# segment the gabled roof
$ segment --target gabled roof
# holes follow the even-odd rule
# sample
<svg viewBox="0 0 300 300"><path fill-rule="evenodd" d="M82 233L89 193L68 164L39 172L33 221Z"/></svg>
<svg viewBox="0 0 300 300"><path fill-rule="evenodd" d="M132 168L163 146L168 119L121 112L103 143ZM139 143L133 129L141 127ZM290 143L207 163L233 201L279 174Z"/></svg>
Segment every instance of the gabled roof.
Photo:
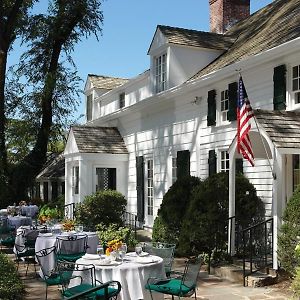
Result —
<svg viewBox="0 0 300 300"><path fill-rule="evenodd" d="M244 59L275 47L299 37L300 35L300 0L275 0L272 3L258 11L246 19L237 23L226 32L224 36L229 36L237 39L228 50L223 54L219 56L216 60L193 76L189 81L195 79L202 77L202 76Z"/></svg>
<svg viewBox="0 0 300 300"><path fill-rule="evenodd" d="M52 179L63 177L65 176L65 160L64 156L60 153L51 153L48 157L46 162L43 168L36 178L38 179L43 178L54 178Z"/></svg>
<svg viewBox="0 0 300 300"><path fill-rule="evenodd" d="M92 74L88 74L88 78L90 78L90 80L95 88L111 90L120 86L128 82L129 79L120 78L112 77L105 76Z"/></svg>
<svg viewBox="0 0 300 300"><path fill-rule="evenodd" d="M127 154L128 152L125 144L122 137L119 132L117 128L113 127L101 127L79 126L73 126L72 129L77 146L80 153L98 153L121 154Z"/></svg>
<svg viewBox="0 0 300 300"><path fill-rule="evenodd" d="M296 112L286 111L276 111L258 110L254 110L255 117L260 125L261 125L277 148L300 148L300 113Z"/></svg>
<svg viewBox="0 0 300 300"><path fill-rule="evenodd" d="M181 45L188 46L204 48L219 50L226 50L231 46L234 41L232 37L220 34L187 29L180 28L161 25L156 26L163 34L167 39L168 43Z"/></svg>

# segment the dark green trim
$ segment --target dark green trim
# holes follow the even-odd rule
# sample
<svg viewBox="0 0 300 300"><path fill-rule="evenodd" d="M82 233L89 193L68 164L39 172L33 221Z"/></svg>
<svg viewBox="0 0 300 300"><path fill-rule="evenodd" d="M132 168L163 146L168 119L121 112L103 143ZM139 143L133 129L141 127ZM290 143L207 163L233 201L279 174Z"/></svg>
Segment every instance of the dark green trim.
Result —
<svg viewBox="0 0 300 300"><path fill-rule="evenodd" d="M233 121L237 120L237 94L238 86L237 82L233 82L228 85L228 92L229 106L229 110L227 115L229 121Z"/></svg>
<svg viewBox="0 0 300 300"><path fill-rule="evenodd" d="M209 150L208 160L209 176L211 176L217 173L217 158L215 150Z"/></svg>
<svg viewBox="0 0 300 300"><path fill-rule="evenodd" d="M186 150L182 151L178 151L177 153L177 157L176 161L177 165L177 178L180 178L191 175L190 174L190 152L189 150Z"/></svg>
<svg viewBox="0 0 300 300"><path fill-rule="evenodd" d="M216 124L216 90L210 90L209 92L208 90L208 95L207 102L208 106L207 119L207 126L215 126Z"/></svg>
<svg viewBox="0 0 300 300"><path fill-rule="evenodd" d="M286 67L285 65L281 65L274 68L274 72L273 79L274 89L273 100L274 110L285 110L286 108Z"/></svg>

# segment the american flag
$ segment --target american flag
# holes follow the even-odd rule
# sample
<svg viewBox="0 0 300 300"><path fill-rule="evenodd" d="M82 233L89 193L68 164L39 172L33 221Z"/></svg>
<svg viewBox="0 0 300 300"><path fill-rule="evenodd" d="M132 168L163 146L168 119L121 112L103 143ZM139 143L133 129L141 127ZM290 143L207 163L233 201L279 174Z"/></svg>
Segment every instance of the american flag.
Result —
<svg viewBox="0 0 300 300"><path fill-rule="evenodd" d="M251 128L251 124L250 120L253 116L253 111L251 107L245 87L241 75L239 79L238 90L238 94L237 117L238 124L237 131L237 145L238 153L241 153L244 158L248 160L251 165L254 166L254 157L251 142L249 136L249 132Z"/></svg>

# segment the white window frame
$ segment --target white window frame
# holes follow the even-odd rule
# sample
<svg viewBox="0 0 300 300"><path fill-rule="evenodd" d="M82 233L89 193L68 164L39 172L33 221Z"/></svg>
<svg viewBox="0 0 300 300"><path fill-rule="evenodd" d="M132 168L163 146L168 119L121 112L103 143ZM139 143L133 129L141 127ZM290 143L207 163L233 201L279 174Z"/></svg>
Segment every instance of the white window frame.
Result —
<svg viewBox="0 0 300 300"><path fill-rule="evenodd" d="M291 94L293 103L295 106L299 106L300 104L300 61L299 64L293 64L291 67L290 73L291 79ZM296 68L296 73L298 74L295 74L295 70Z"/></svg>
<svg viewBox="0 0 300 300"><path fill-rule="evenodd" d="M166 52L154 57L154 75L155 89L156 93L159 93L166 90L167 88L167 61L168 57Z"/></svg>
<svg viewBox="0 0 300 300"><path fill-rule="evenodd" d="M226 89L222 89L220 93L220 122L221 124L230 122L229 121L228 119L229 103L229 95L228 86Z"/></svg>
<svg viewBox="0 0 300 300"><path fill-rule="evenodd" d="M80 173L79 167L80 166L76 165L72 167L72 195L78 195L79 193L79 171Z"/></svg>
<svg viewBox="0 0 300 300"><path fill-rule="evenodd" d="M145 165L145 170L146 190L145 188L146 194L146 215L149 216L153 216L154 214L154 162L153 158L149 158L146 158Z"/></svg>
<svg viewBox="0 0 300 300"><path fill-rule="evenodd" d="M219 151L219 157L218 162L219 160L219 167L218 165L219 172L225 172L229 171L229 152L227 150L223 149L222 149L220 150Z"/></svg>

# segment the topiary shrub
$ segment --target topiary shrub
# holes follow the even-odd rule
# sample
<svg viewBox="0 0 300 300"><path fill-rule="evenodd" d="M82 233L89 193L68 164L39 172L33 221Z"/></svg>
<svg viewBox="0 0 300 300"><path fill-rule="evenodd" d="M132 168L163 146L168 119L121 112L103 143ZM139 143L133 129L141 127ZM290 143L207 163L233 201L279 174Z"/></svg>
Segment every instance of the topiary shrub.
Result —
<svg viewBox="0 0 300 300"><path fill-rule="evenodd" d="M298 187L291 197L287 203L283 216L283 225L281 226L280 233L278 237L278 257L280 261L282 268L293 276L296 272L295 268L300 265L300 256L296 255L295 250L296 245L299 243L300 229L300 187Z"/></svg>
<svg viewBox="0 0 300 300"><path fill-rule="evenodd" d="M228 236L225 229L228 223L229 187L229 180L228 173L222 172L209 177L199 185L194 188L191 197L191 201L184 218L179 240L179 252L184 255L193 255L204 252L210 256L213 251L226 249ZM263 203L260 198L256 195L256 190L246 177L241 174L236 176L236 221L243 227L247 227L264 219L265 212Z"/></svg>
<svg viewBox="0 0 300 300"><path fill-rule="evenodd" d="M107 226L110 224L114 223L120 226L123 224L122 217L126 209L127 201L124 196L120 193L114 190L102 190L90 195L85 197L84 201L76 206L76 223L82 224L86 227L91 228L95 228L96 225L101 223Z"/></svg>
<svg viewBox="0 0 300 300"><path fill-rule="evenodd" d="M5 254L1 253L0 254L0 299L10 300L14 300L23 299L23 298L25 291L24 286L16 270L14 263L8 259L8 258Z"/></svg>
<svg viewBox="0 0 300 300"><path fill-rule="evenodd" d="M152 238L154 241L158 241L170 243L177 243L178 241L179 235L181 228L182 221L184 217L185 213L190 201L191 192L194 186L197 186L200 182L200 178L189 176L185 176L187 177L180 178L172 185L164 196L159 210L158 211L158 215L154 222Z"/></svg>

